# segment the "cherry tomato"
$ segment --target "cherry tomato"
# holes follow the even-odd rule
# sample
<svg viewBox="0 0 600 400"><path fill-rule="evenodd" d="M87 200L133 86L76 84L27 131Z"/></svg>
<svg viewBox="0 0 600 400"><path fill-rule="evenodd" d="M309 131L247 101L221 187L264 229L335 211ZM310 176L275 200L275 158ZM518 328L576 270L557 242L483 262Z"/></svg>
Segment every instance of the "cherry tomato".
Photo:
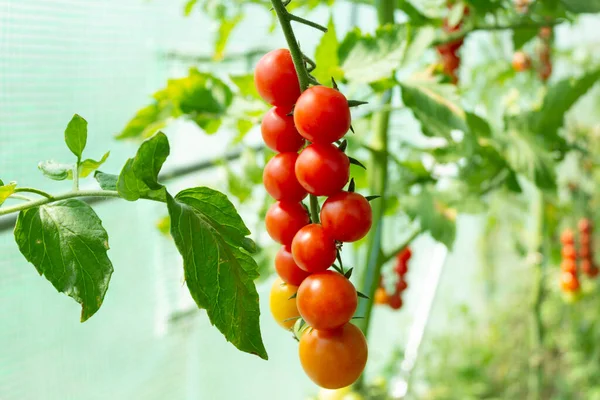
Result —
<svg viewBox="0 0 600 400"><path fill-rule="evenodd" d="M561 287L564 292L574 292L578 290L580 286L579 281L576 275L570 272L562 271L560 278Z"/></svg>
<svg viewBox="0 0 600 400"><path fill-rule="evenodd" d="M452 53L445 53L441 55L442 59L444 73L449 76L455 81L457 78L456 70L460 67L460 58L456 54Z"/></svg>
<svg viewBox="0 0 600 400"><path fill-rule="evenodd" d="M412 250L409 248L411 247L405 247L404 249L400 251L397 255L397 259L399 262L406 263L412 258Z"/></svg>
<svg viewBox="0 0 600 400"><path fill-rule="evenodd" d="M266 230L273 240L284 245L291 245L293 238L300 229L310 223L310 219L307 211L301 203L295 202L279 201L272 205L267 212L265 219Z"/></svg>
<svg viewBox="0 0 600 400"><path fill-rule="evenodd" d="M292 256L291 249L285 246L282 246L276 255L275 260L275 269L283 281L289 284L297 286L301 284L303 280L309 276L309 273L299 268L294 261Z"/></svg>
<svg viewBox="0 0 600 400"><path fill-rule="evenodd" d="M263 182L267 191L273 198L277 200L300 201L307 196L307 192L300 184L297 179L294 171L296 162L298 158L298 154L291 152L287 152L278 154L271 159L264 168L263 175Z"/></svg>
<svg viewBox="0 0 600 400"><path fill-rule="evenodd" d="M383 287L379 287L378 289L377 287L374 297L374 303L378 305L380 305L387 304L387 300L388 296L384 288Z"/></svg>
<svg viewBox="0 0 600 400"><path fill-rule="evenodd" d="M408 266L406 262L397 261L396 266L395 264L394 270L399 277L401 277L405 275L408 271Z"/></svg>
<svg viewBox="0 0 600 400"><path fill-rule="evenodd" d="M322 330L327 330L337 328L349 322L356 311L358 301L357 292L353 285L346 277L335 271L329 270L312 274L302 282L298 289L297 304L300 314L307 323L315 329Z"/></svg>
<svg viewBox="0 0 600 400"><path fill-rule="evenodd" d="M298 79L290 52L286 49L279 49L270 52L263 56L259 61L256 67L254 75L254 80L256 88L262 98L267 102L275 106L290 107L296 102L301 93Z"/></svg>
<svg viewBox="0 0 600 400"><path fill-rule="evenodd" d="M564 272L568 272L574 274L576 273L577 269L577 265L575 261L575 260L570 259L566 259L561 262L561 270Z"/></svg>
<svg viewBox="0 0 600 400"><path fill-rule="evenodd" d="M394 310L397 310L401 308L403 304L400 294L396 294L388 297L387 302L390 307Z"/></svg>
<svg viewBox="0 0 600 400"><path fill-rule="evenodd" d="M563 259L572 260L576 260L577 258L577 253L575 248L574 245L573 245L567 244L569 245L564 245L561 250L561 254Z"/></svg>
<svg viewBox="0 0 600 400"><path fill-rule="evenodd" d="M598 267L592 265L592 266L587 272L586 270L586 275L591 278L592 278L596 277L599 273L600 271L598 268Z"/></svg>
<svg viewBox="0 0 600 400"><path fill-rule="evenodd" d="M295 168L296 177L304 189L310 193L317 196L330 196L340 191L345 186L349 179L349 159L345 154L332 144L312 144L303 150L298 157Z"/></svg>
<svg viewBox="0 0 600 400"><path fill-rule="evenodd" d="M285 329L291 329L296 321L294 318L299 317L299 315L296 304L296 298L291 298L296 292L297 294L298 287L284 283L279 276L272 285L269 300L271 313L276 322Z"/></svg>
<svg viewBox="0 0 600 400"><path fill-rule="evenodd" d="M594 267L592 261L588 259L583 259L585 260L582 260L580 265L583 272L587 274L590 270ZM563 270L564 272L564 269Z"/></svg>
<svg viewBox="0 0 600 400"><path fill-rule="evenodd" d="M328 331L312 330L302 336L299 346L299 354L302 367L311 380L321 387L329 389L339 389L350 385L356 381L363 371L368 357L367 342L362 332L355 326L349 323L337 329Z"/></svg>
<svg viewBox="0 0 600 400"><path fill-rule="evenodd" d="M521 51L519 51L514 53L512 63L513 69L517 72L522 72L528 70L531 66L531 60L529 56L525 53Z"/></svg>
<svg viewBox="0 0 600 400"><path fill-rule="evenodd" d="M592 230L592 225L589 219L585 218L583 219L581 219L578 223L578 228L581 233L589 234Z"/></svg>
<svg viewBox="0 0 600 400"><path fill-rule="evenodd" d="M456 55L457 51L461 48L465 40L461 39L460 39L458 40L447 43L442 44L436 47L436 49L441 56L451 54Z"/></svg>
<svg viewBox="0 0 600 400"><path fill-rule="evenodd" d="M548 40L551 38L552 34L552 28L550 27L541 27L539 31L539 37L543 39L544 40Z"/></svg>
<svg viewBox="0 0 600 400"><path fill-rule="evenodd" d="M396 292L400 293L406 290L408 286L406 281L403 279L399 279L396 283L395 287L396 291Z"/></svg>
<svg viewBox="0 0 600 400"><path fill-rule="evenodd" d="M351 115L349 106L346 97L338 91L334 89L322 86L314 86L303 92L297 101L294 110L294 120L296 127L301 135L308 140L314 143L330 144L342 138L349 130L351 123Z"/></svg>
<svg viewBox="0 0 600 400"><path fill-rule="evenodd" d="M372 211L368 200L363 196L357 193L353 193L342 191L328 198L323 205L320 215L323 227L328 234L336 240L344 242L354 242L363 238L370 230L372 223Z"/></svg>
<svg viewBox="0 0 600 400"><path fill-rule="evenodd" d="M261 124L261 129L262 137L266 145L271 149L278 152L297 152L304 146L305 140L300 135L294 126L293 117L287 115L290 110L285 108L277 107L272 107L265 115Z"/></svg>
<svg viewBox="0 0 600 400"><path fill-rule="evenodd" d="M569 229L565 229L562 233L560 239L560 240L563 245L574 244L574 236L573 231Z"/></svg>
<svg viewBox="0 0 600 400"><path fill-rule="evenodd" d="M588 245L583 246L580 248L579 255L581 258L586 259L590 257L591 255L591 250L588 242Z"/></svg>
<svg viewBox="0 0 600 400"><path fill-rule="evenodd" d="M311 273L323 271L329 268L335 261L337 254L336 244L333 238L326 234L322 226L318 224L311 224L300 229L293 239L292 244L292 252L294 260L299 267L305 271Z"/></svg>
<svg viewBox="0 0 600 400"><path fill-rule="evenodd" d="M543 63L538 73L539 78L543 81L547 81L550 77L552 73L553 68L551 63Z"/></svg>

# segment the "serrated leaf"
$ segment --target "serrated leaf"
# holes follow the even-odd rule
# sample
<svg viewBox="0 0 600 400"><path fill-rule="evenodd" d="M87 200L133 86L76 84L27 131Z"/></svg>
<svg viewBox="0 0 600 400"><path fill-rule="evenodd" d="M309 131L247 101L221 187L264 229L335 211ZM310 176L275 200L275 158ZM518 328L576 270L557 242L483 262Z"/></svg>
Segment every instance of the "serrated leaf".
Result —
<svg viewBox="0 0 600 400"><path fill-rule="evenodd" d="M254 74L246 74L244 75L230 75L230 79L238 89L239 93L243 96L248 97L254 99L260 99L260 96L258 92L254 83Z"/></svg>
<svg viewBox="0 0 600 400"><path fill-rule="evenodd" d="M111 191L116 191L117 189L118 176L113 174L109 174L99 171L95 171L94 177L99 184L101 189Z"/></svg>
<svg viewBox="0 0 600 400"><path fill-rule="evenodd" d="M566 9L574 13L596 13L600 12L600 0L560 0L563 5L564 5Z"/></svg>
<svg viewBox="0 0 600 400"><path fill-rule="evenodd" d="M102 225L101 221L91 207L84 202L76 199L71 199L22 211L18 217L15 229L15 239L21 252L36 268L38 272L49 280L58 291L66 294L82 305L81 321L84 322L97 312L103 302L113 270L113 266L107 255L108 246L108 236Z"/></svg>
<svg viewBox="0 0 600 400"><path fill-rule="evenodd" d="M48 178L53 180L60 181L72 178L72 172L75 165L69 164L63 164L51 160L47 161L41 162L38 165L38 169Z"/></svg>
<svg viewBox="0 0 600 400"><path fill-rule="evenodd" d="M557 180L554 161L550 153L538 144L535 137L530 133L521 130L511 129L505 138L505 156L508 163L514 170L527 178L541 189L554 190L557 185Z"/></svg>
<svg viewBox="0 0 600 400"><path fill-rule="evenodd" d="M331 15L327 27L328 31L323 35L315 51L315 60L317 67L311 74L320 82L327 82L332 78L340 80L343 78L343 72L340 66L340 62L338 54L339 40L338 42L334 21Z"/></svg>
<svg viewBox="0 0 600 400"><path fill-rule="evenodd" d="M163 185L158 182L158 175L164 163L170 152L169 142L165 134L160 132L142 143L135 157L128 160L120 173L117 185L117 189L120 195L125 199L131 201L135 201L142 197L165 201L165 190Z"/></svg>
<svg viewBox="0 0 600 400"><path fill-rule="evenodd" d="M406 37L406 27L402 25L387 25L377 29L375 36L367 35L358 35L356 30L349 33L339 49L340 62L346 78L357 83L372 83L390 77L399 66L404 56L407 44Z"/></svg>
<svg viewBox="0 0 600 400"><path fill-rule="evenodd" d="M410 196L403 198L400 202L404 210L411 219L420 223L420 226L423 231L428 231L435 240L445 245L451 250L456 236L456 223L444 213L445 205L438 201L436 205L436 197L427 186L422 192L415 196Z"/></svg>
<svg viewBox="0 0 600 400"><path fill-rule="evenodd" d="M240 350L257 355L264 359L268 357L262 341L259 322L260 312L258 294L253 282L258 276L256 263L248 253L242 250L244 238L250 233L230 201L223 194L208 188L195 188L182 191L174 198L167 194L167 203L171 220L171 234L184 260L184 270L186 283L194 300L199 307L206 309L210 320L224 335L227 340L231 342Z"/></svg>
<svg viewBox="0 0 600 400"><path fill-rule="evenodd" d="M161 116L165 110L157 103L153 103L139 110L133 118L128 123L121 133L117 134L115 139L146 138L152 136L166 125L166 120Z"/></svg>
<svg viewBox="0 0 600 400"><path fill-rule="evenodd" d="M77 114L75 114L67 126L65 133L65 142L73 154L79 159L80 159L84 150L86 146L87 138L87 121L83 118Z"/></svg>
<svg viewBox="0 0 600 400"><path fill-rule="evenodd" d="M429 82L413 82L401 84L402 90L402 97L404 104L412 110L416 118L420 121L423 134L427 136L450 138L451 130L459 130L464 132L468 132L468 127L464 110L452 101L451 89L447 87L453 85L443 85L433 84Z"/></svg>
<svg viewBox="0 0 600 400"><path fill-rule="evenodd" d="M5 186L1 180L0 183L3 186L0 186L0 205L2 205L14 192L17 185L14 181L6 185Z"/></svg>
<svg viewBox="0 0 600 400"><path fill-rule="evenodd" d="M243 19L243 14L239 13L232 18L223 18L220 23L216 36L213 59L217 61L222 60L224 56L226 46L230 37L232 32L235 28Z"/></svg>

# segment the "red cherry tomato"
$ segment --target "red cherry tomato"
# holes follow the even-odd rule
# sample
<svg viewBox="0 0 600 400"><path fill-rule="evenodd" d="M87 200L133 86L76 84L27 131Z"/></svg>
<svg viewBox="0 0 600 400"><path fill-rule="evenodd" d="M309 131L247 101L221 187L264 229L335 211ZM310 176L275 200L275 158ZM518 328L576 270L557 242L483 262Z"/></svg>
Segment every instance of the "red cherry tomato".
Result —
<svg viewBox="0 0 600 400"><path fill-rule="evenodd" d="M397 310L401 308L403 304L402 298L401 297L399 293L388 297L388 304L392 309Z"/></svg>
<svg viewBox="0 0 600 400"><path fill-rule="evenodd" d="M562 233L560 239L560 240L563 245L571 244L571 246L574 242L574 234L572 230L570 229L565 229Z"/></svg>
<svg viewBox="0 0 600 400"><path fill-rule="evenodd" d="M330 144L342 138L349 130L351 123L351 115L349 106L346 97L338 91L334 89L322 86L315 86L304 91L296 103L294 111L294 121L297 128L301 135L308 140L314 143Z"/></svg>
<svg viewBox="0 0 600 400"><path fill-rule="evenodd" d="M312 144L303 150L298 157L295 168L296 177L304 189L310 193L317 196L330 196L340 191L345 186L349 179L349 159L345 154L332 144Z"/></svg>
<svg viewBox="0 0 600 400"><path fill-rule="evenodd" d="M399 279L396 284L395 287L397 293L400 293L406 290L408 286L406 281L403 279Z"/></svg>
<svg viewBox="0 0 600 400"><path fill-rule="evenodd" d="M267 212L265 219L266 229L272 239L279 243L286 245L291 245L293 238L300 229L310 223L308 212L301 203L280 201L273 204Z"/></svg>
<svg viewBox="0 0 600 400"><path fill-rule="evenodd" d="M311 224L300 229L293 239L292 244L292 252L294 260L299 267L304 270L311 273L323 271L329 268L335 261L337 254L337 250L335 242L333 238L326 234L322 226L318 224Z"/></svg>
<svg viewBox="0 0 600 400"><path fill-rule="evenodd" d="M561 262L561 270L564 272L568 272L574 274L577 272L577 265L575 260L570 259L566 259Z"/></svg>
<svg viewBox="0 0 600 400"><path fill-rule="evenodd" d="M271 159L264 168L263 175L263 182L267 192L276 200L281 200L294 201L298 202L307 196L307 192L300 184L296 178L295 171L295 165L298 158L298 154L291 152L287 152L278 154Z"/></svg>
<svg viewBox="0 0 600 400"><path fill-rule="evenodd" d="M407 263L412 257L412 250L408 247L406 247L397 254L397 258L398 262Z"/></svg>
<svg viewBox="0 0 600 400"><path fill-rule="evenodd" d="M582 218L578 223L578 228L581 233L589 234L592 230L592 225L589 219L585 218Z"/></svg>
<svg viewBox="0 0 600 400"><path fill-rule="evenodd" d="M403 277L408 271L408 266L406 262L397 261L396 265L394 266L394 270L399 277Z"/></svg>
<svg viewBox="0 0 600 400"><path fill-rule="evenodd" d="M295 128L292 116L288 116L289 110L281 107L272 107L265 115L261 124L261 129L262 137L266 145L271 149L278 152L297 152L304 146L305 141Z"/></svg>
<svg viewBox="0 0 600 400"><path fill-rule="evenodd" d="M278 274L284 282L293 285L298 286L311 274L299 268L293 259L291 249L285 246L282 246L276 255L275 260L275 268Z"/></svg>
<svg viewBox="0 0 600 400"><path fill-rule="evenodd" d="M514 53L512 63L513 69L517 72L522 72L528 70L531 66L531 60L529 56L525 53L521 51L519 51Z"/></svg>
<svg viewBox="0 0 600 400"><path fill-rule="evenodd" d="M574 292L578 290L580 286L579 281L576 275L570 272L562 271L560 278L561 287L564 292Z"/></svg>
<svg viewBox="0 0 600 400"><path fill-rule="evenodd" d="M305 333L300 340L299 349L299 354L302 367L311 380L321 387L328 389L337 389L349 386L356 381L365 368L368 356L368 349L366 340L362 332L355 326L349 323L342 327L331 331L312 330Z"/></svg>
<svg viewBox="0 0 600 400"><path fill-rule="evenodd" d="M281 278L277 278L272 285L269 299L271 312L273 317L278 324L284 328L289 330L293 326L295 322L294 318L299 317L299 314L296 305L296 299L291 297L296 293L298 288L295 286L284 283Z"/></svg>
<svg viewBox="0 0 600 400"><path fill-rule="evenodd" d="M573 245L567 244L569 245L564 245L561 251L562 258L566 260L571 260L575 261L577 258L577 253L575 248L574 245Z"/></svg>
<svg viewBox="0 0 600 400"><path fill-rule="evenodd" d="M585 260L582 260L580 265L583 272L587 274L590 270L594 267L592 261L588 259L583 259ZM562 269L563 271L565 270L563 269Z"/></svg>
<svg viewBox="0 0 600 400"><path fill-rule="evenodd" d="M267 102L275 106L290 107L296 102L301 93L299 83L296 72L290 52L286 49L279 49L270 52L263 56L259 61L256 67L254 75L254 80L256 88L262 98Z"/></svg>
<svg viewBox="0 0 600 400"><path fill-rule="evenodd" d="M328 330L340 327L350 321L356 310L358 301L357 292L353 285L346 277L339 273L334 271L329 270L324 272L315 273L306 278L299 287L297 298L297 306L301 316L312 328L320 330Z"/></svg>
<svg viewBox="0 0 600 400"><path fill-rule="evenodd" d="M342 191L328 198L323 205L320 215L323 227L328 234L336 240L344 242L354 242L363 238L370 230L372 223L372 211L368 200L363 196L357 193L353 193Z"/></svg>

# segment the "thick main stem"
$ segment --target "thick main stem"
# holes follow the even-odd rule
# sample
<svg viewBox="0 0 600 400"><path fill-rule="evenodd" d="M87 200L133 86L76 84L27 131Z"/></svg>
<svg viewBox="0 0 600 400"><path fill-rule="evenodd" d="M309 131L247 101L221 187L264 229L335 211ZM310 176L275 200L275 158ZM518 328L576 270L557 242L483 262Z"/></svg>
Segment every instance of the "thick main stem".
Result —
<svg viewBox="0 0 600 400"><path fill-rule="evenodd" d="M305 91L310 86L310 78L305 63L304 57L294 33L291 24L291 18L282 1L283 0L271 0L271 3L277 15L279 22L284 34L296 71L298 78L301 91ZM319 223L319 207L318 200L315 195L310 195L310 209L311 219L313 223Z"/></svg>
<svg viewBox="0 0 600 400"><path fill-rule="evenodd" d="M59 195L49 198L45 198L25 203L10 207L0 208L0 216L2 216L22 211L30 208L42 206L48 204L62 200L81 197L120 197L117 191L93 190L87 191L74 191Z"/></svg>

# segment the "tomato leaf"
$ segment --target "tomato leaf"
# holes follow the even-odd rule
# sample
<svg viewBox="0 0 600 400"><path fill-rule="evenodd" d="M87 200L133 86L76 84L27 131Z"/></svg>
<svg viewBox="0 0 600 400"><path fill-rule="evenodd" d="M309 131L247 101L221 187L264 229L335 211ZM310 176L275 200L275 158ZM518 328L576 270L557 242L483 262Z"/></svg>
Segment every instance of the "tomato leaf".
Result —
<svg viewBox="0 0 600 400"><path fill-rule="evenodd" d="M2 205L14 192L17 185L14 181L6 185L5 186L1 180L0 182L1 186L0 187L0 205Z"/></svg>
<svg viewBox="0 0 600 400"><path fill-rule="evenodd" d="M121 133L116 135L116 139L145 138L149 137L156 133L166 125L166 117L161 116L165 110L158 103L154 103L139 110L133 118L128 123Z"/></svg>
<svg viewBox="0 0 600 400"><path fill-rule="evenodd" d="M343 76L343 72L340 66L340 60L338 54L339 40L338 42L334 21L331 15L327 27L328 31L323 35L315 51L315 62L318 67L311 73L319 82L328 82L331 78L341 80Z"/></svg>
<svg viewBox="0 0 600 400"><path fill-rule="evenodd" d="M18 217L15 229L15 239L21 252L36 268L40 275L44 275L58 291L66 294L82 305L81 322L85 321L97 312L103 302L113 270L113 266L107 255L108 246L108 236L102 225L101 221L91 207L84 202L76 199L71 199L22 211Z"/></svg>
<svg viewBox="0 0 600 400"><path fill-rule="evenodd" d="M58 181L66 180L71 176L72 180L72 173L74 165L70 164L66 164L58 163L52 160L41 162L38 164L38 168L43 174L43 175L50 179Z"/></svg>
<svg viewBox="0 0 600 400"><path fill-rule="evenodd" d="M423 231L428 231L435 240L445 245L451 250L456 236L456 223L445 211L448 207L437 198L442 196L437 196L430 187L425 187L418 195L405 197L400 203L407 214L411 219L420 223L420 226Z"/></svg>
<svg viewBox="0 0 600 400"><path fill-rule="evenodd" d="M217 31L216 38L214 46L214 52L213 59L217 61L222 60L224 56L226 46L233 31L237 25L241 22L243 18L243 14L239 13L232 18L225 18L221 19L219 27Z"/></svg>
<svg viewBox="0 0 600 400"><path fill-rule="evenodd" d="M566 9L574 13L596 13L600 12L600 0L560 0L563 5L564 5Z"/></svg>
<svg viewBox="0 0 600 400"><path fill-rule="evenodd" d="M110 154L110 152L106 152L100 160L97 161L92 159L87 159L81 162L79 169L79 178L85 178L101 166L106 161ZM70 174L70 179L72 179L72 171Z"/></svg>
<svg viewBox="0 0 600 400"><path fill-rule="evenodd" d="M68 147L75 156L79 159L81 158L84 148L85 150L87 139L87 121L79 115L75 114L67 126L65 133L65 141Z"/></svg>
<svg viewBox="0 0 600 400"><path fill-rule="evenodd" d="M117 175L105 173L100 171L95 171L94 177L100 186L102 190L116 191L117 189L118 176Z"/></svg>
<svg viewBox="0 0 600 400"><path fill-rule="evenodd" d="M131 201L135 201L143 197L164 201L166 192L164 186L158 182L158 175L164 163L170 152L169 142L165 134L160 132L142 143L135 157L128 160L120 173L117 184L117 188L120 195L125 199Z"/></svg>
<svg viewBox="0 0 600 400"><path fill-rule="evenodd" d="M193 298L198 306L206 310L210 320L224 335L227 340L231 342L240 350L257 355L264 359L268 357L262 341L259 322L260 311L258 295L253 281L258 277L258 266L251 256L243 249L246 236L250 233L230 201L223 194L208 188L201 187L183 190L174 198L167 194L167 203L171 221L171 234L184 260L184 272L187 285Z"/></svg>
<svg viewBox="0 0 600 400"><path fill-rule="evenodd" d="M230 79L234 84L237 88L239 92L242 96L247 97L253 99L260 99L260 96L258 92L254 83L254 74L246 74L244 75L230 75Z"/></svg>

